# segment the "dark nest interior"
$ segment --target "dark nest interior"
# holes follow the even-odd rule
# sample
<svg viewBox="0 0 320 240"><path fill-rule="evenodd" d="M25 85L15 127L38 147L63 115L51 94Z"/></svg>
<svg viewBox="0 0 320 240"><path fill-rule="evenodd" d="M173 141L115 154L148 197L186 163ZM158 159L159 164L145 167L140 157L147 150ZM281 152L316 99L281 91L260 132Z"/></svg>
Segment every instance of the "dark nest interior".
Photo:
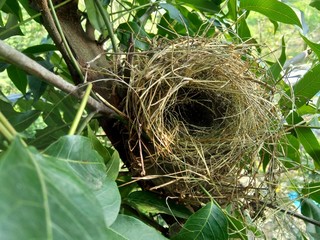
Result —
<svg viewBox="0 0 320 240"><path fill-rule="evenodd" d="M265 146L273 143L279 126L276 107L273 100L272 86L267 87L268 76L251 55L249 46L223 44L217 40L193 39L189 38L167 42L155 47L153 51L135 54L131 68L131 79L126 101L126 112L130 120L130 130L131 170L134 176L143 180L148 180L148 188L192 205L201 205L212 197L221 204L242 200L254 201L272 194L271 185L275 180L270 167L266 171L262 171L261 152Z"/></svg>

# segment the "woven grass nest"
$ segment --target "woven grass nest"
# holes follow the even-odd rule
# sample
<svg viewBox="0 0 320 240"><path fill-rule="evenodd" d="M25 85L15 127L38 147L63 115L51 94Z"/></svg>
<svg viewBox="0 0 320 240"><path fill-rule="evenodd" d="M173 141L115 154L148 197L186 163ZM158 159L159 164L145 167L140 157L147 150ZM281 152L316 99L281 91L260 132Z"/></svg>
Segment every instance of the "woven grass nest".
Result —
<svg viewBox="0 0 320 240"><path fill-rule="evenodd" d="M131 76L130 85L126 101L126 112L130 119L130 139L129 144L132 156L131 172L139 179L148 181L148 188L165 194L170 197L177 198L186 203L196 205L206 202L213 196L221 205L242 199L250 199L257 198L257 194L263 198L270 193L267 186L271 181L272 175L267 172L261 173L261 159L259 152L264 146L272 141L277 124L276 110L272 100L273 95L266 83L267 75L250 56L248 47L223 44L217 40L196 38L189 38L162 43L151 52L135 54L131 69Z"/></svg>

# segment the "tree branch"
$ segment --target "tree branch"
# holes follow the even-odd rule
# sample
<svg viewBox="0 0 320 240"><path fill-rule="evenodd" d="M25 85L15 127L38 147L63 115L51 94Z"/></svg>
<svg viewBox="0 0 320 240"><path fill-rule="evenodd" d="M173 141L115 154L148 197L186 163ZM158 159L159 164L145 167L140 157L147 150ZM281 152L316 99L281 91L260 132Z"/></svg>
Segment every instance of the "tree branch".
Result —
<svg viewBox="0 0 320 240"><path fill-rule="evenodd" d="M79 99L82 98L82 93L79 88L69 83L59 76L51 72L42 66L32 59L21 53L5 43L0 39L0 56L5 61L12 64L17 66L28 73L42 79L46 82L53 85L61 90L74 96ZM100 102L89 96L88 102L87 102L90 107L98 112L105 114L109 118L114 118L118 115L114 111L106 106Z"/></svg>

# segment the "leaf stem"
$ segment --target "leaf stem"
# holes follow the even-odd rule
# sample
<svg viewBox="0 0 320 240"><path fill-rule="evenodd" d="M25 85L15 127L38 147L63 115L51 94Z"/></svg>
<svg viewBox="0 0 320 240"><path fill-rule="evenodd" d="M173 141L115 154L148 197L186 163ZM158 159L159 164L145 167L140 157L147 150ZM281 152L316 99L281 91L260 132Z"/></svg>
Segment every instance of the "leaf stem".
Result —
<svg viewBox="0 0 320 240"><path fill-rule="evenodd" d="M98 0L96 0L94 1L96 5L99 10L102 17L106 25L111 41L113 49L113 50L116 54L117 50L118 52L117 47L116 40L112 26L110 19L110 17L108 13L103 7L100 1Z"/></svg>
<svg viewBox="0 0 320 240"><path fill-rule="evenodd" d="M83 99L82 100L79 108L75 118L72 124L68 134L70 135L74 135L81 119L81 117L85 109L85 107L88 101L92 87L92 83L89 83L84 95Z"/></svg>

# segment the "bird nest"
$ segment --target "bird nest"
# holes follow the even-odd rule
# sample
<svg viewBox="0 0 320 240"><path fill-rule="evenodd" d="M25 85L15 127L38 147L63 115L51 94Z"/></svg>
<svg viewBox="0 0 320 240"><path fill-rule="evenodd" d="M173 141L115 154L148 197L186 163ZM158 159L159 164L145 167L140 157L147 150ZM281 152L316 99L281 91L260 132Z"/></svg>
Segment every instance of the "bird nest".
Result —
<svg viewBox="0 0 320 240"><path fill-rule="evenodd" d="M131 153L131 172L141 180L147 180L149 189L163 193L167 196L178 198L186 203L197 204L205 202L212 197L222 204L241 199L251 199L257 196L257 191L263 198L269 191L265 179L271 184L271 174L261 171L261 151L265 146L273 141L274 131L277 127L276 109L272 101L273 94L267 82L266 74L250 54L250 48L245 46L234 46L213 40L199 39L182 39L171 42L166 42L152 51L135 54L132 63L130 85L126 100L126 112L130 119L130 136L129 145Z"/></svg>

